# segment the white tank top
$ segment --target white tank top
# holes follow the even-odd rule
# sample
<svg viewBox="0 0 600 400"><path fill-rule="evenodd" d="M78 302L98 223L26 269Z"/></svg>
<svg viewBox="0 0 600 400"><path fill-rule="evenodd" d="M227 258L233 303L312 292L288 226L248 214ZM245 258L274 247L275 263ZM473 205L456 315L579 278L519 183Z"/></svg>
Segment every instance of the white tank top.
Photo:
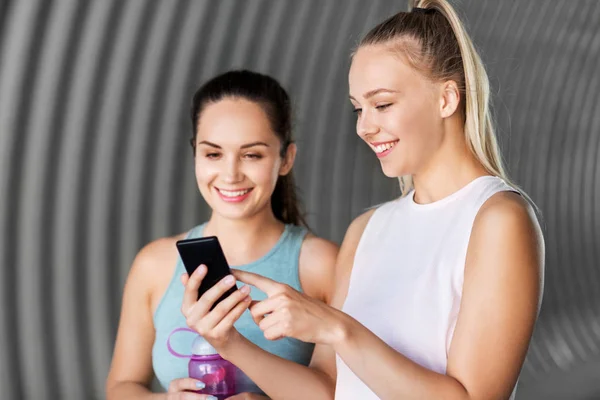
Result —
<svg viewBox="0 0 600 400"><path fill-rule="evenodd" d="M365 326L398 352L424 367L445 375L448 354L461 302L466 254L473 222L482 204L497 192L515 190L498 177L486 176L476 179L456 192L437 202L421 205L414 202L414 191L403 197L380 206L372 215L362 235L356 251L347 297L342 310ZM338 355L337 368L336 400L361 399L379 399L350 369Z"/></svg>

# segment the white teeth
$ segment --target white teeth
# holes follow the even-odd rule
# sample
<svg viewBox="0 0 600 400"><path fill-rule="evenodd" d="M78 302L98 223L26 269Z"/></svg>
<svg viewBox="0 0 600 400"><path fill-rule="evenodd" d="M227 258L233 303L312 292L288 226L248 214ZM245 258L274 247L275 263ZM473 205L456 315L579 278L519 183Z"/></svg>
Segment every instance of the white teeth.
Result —
<svg viewBox="0 0 600 400"><path fill-rule="evenodd" d="M241 196L249 192L251 190L249 189L248 189L240 191L231 191L223 190L219 189L219 192L225 196L228 197L236 197Z"/></svg>
<svg viewBox="0 0 600 400"><path fill-rule="evenodd" d="M391 142L389 143L383 144L376 146L375 145L375 149L376 153L381 153L385 151L390 149L395 146L396 142Z"/></svg>

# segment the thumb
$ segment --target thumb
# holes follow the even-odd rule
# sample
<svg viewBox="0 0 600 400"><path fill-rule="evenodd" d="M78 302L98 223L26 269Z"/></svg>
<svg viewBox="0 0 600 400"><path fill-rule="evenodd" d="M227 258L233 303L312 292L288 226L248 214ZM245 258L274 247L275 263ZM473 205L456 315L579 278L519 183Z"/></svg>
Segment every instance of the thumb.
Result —
<svg viewBox="0 0 600 400"><path fill-rule="evenodd" d="M189 275L187 273L183 273L180 277L180 279L181 283L185 286L189 280Z"/></svg>

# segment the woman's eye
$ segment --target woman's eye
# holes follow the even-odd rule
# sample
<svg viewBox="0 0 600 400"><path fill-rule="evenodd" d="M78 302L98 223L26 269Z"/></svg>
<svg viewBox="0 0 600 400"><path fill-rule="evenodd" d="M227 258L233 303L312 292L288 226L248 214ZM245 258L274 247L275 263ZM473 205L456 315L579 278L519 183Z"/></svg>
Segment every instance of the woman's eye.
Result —
<svg viewBox="0 0 600 400"><path fill-rule="evenodd" d="M216 159L221 155L218 153L208 153L207 155L206 153L206 158L211 159Z"/></svg>
<svg viewBox="0 0 600 400"><path fill-rule="evenodd" d="M244 157L248 159L257 160L262 158L262 155L258 154L249 153L244 155Z"/></svg>
<svg viewBox="0 0 600 400"><path fill-rule="evenodd" d="M380 112L381 111L386 109L393 104L389 103L387 104L383 104L376 106L376 110L377 108Z"/></svg>
<svg viewBox="0 0 600 400"><path fill-rule="evenodd" d="M355 108L354 110L353 108L353 113L358 114L356 115L360 115L362 111L363 110L359 108Z"/></svg>

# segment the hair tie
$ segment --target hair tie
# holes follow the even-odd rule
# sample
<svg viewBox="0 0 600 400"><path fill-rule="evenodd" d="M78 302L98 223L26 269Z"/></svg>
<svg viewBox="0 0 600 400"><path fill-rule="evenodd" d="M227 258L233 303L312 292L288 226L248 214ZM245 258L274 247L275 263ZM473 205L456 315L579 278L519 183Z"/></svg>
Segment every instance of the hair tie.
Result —
<svg viewBox="0 0 600 400"><path fill-rule="evenodd" d="M436 13L437 10L433 8L427 8L413 7L411 11L413 13L419 13L427 15L430 15Z"/></svg>

